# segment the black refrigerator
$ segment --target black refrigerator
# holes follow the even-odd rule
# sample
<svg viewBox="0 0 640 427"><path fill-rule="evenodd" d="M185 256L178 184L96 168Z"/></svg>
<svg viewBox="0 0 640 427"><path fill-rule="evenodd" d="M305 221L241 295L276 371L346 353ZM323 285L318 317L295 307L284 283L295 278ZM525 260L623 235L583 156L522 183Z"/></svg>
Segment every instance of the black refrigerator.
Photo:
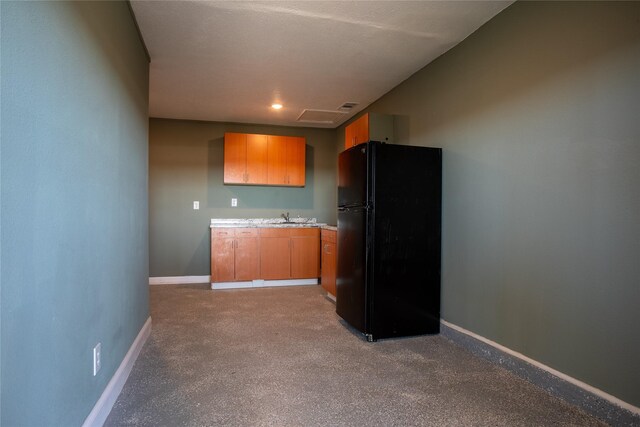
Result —
<svg viewBox="0 0 640 427"><path fill-rule="evenodd" d="M441 209L441 148L435 148L386 144L372 141L351 148L339 154L337 246L336 312L350 325L365 335L368 341L385 338L438 333L440 324Z"/></svg>

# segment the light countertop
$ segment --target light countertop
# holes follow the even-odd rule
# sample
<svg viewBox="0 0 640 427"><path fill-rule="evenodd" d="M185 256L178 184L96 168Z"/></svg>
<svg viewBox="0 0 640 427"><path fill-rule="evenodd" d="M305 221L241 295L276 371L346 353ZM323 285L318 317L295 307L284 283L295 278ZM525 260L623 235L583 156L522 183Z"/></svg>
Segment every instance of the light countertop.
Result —
<svg viewBox="0 0 640 427"><path fill-rule="evenodd" d="M289 222L285 222L284 218L260 218L238 219L216 219L212 218L210 222L210 228L225 228L232 227L255 228L293 228L312 227L323 228L328 226L324 223L318 223L316 218L291 218Z"/></svg>

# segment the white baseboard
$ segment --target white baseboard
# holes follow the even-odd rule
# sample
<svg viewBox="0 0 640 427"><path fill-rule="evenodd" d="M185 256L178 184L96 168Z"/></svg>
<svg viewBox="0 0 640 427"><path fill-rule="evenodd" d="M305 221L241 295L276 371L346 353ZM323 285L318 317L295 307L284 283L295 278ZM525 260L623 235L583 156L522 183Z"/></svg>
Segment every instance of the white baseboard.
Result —
<svg viewBox="0 0 640 427"><path fill-rule="evenodd" d="M179 284L206 283L210 283L210 275L204 276L177 276L155 277L149 277L149 285L156 285Z"/></svg>
<svg viewBox="0 0 640 427"><path fill-rule="evenodd" d="M316 285L319 283L317 278L313 278L311 279L301 279L279 280L259 280L236 282L221 282L211 283L211 289L229 289L252 288L270 287L287 286Z"/></svg>
<svg viewBox="0 0 640 427"><path fill-rule="evenodd" d="M125 356L120 365L107 385L101 396L88 416L83 423L83 427L102 427L107 418L123 387L144 344L148 338L151 332L151 317L149 317L141 329Z"/></svg>
<svg viewBox="0 0 640 427"><path fill-rule="evenodd" d="M582 389L633 413L640 415L640 408L630 404L618 398L592 386L530 358L518 352L501 345L493 341L441 319L441 323L448 327L461 333L469 336L512 356L528 363L557 377Z"/></svg>

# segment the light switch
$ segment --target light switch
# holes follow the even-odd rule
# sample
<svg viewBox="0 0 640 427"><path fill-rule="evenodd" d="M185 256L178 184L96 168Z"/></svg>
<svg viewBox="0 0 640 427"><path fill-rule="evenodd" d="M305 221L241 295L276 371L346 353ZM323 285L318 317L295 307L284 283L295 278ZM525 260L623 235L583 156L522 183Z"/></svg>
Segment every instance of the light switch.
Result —
<svg viewBox="0 0 640 427"><path fill-rule="evenodd" d="M194 201L193 204L193 209L195 210L199 210L199 201Z"/></svg>
<svg viewBox="0 0 640 427"><path fill-rule="evenodd" d="M233 207L237 207L237 198L232 198L231 201L231 206Z"/></svg>

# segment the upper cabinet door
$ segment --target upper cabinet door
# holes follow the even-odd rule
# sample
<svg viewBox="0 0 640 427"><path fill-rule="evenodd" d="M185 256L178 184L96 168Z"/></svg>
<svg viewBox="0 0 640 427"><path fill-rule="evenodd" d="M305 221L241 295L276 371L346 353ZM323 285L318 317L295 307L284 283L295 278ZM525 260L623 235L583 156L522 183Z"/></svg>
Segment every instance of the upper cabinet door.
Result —
<svg viewBox="0 0 640 427"><path fill-rule="evenodd" d="M368 113L360 117L356 122L356 132L355 145L357 145L369 141L369 126L370 122Z"/></svg>
<svg viewBox="0 0 640 427"><path fill-rule="evenodd" d="M281 136L269 136L268 137L268 185L286 185L287 171L287 137Z"/></svg>
<svg viewBox="0 0 640 427"><path fill-rule="evenodd" d="M247 134L247 154L246 171L247 175L246 184L263 184L267 182L267 135L261 135Z"/></svg>
<svg viewBox="0 0 640 427"><path fill-rule="evenodd" d="M287 142L286 147L287 183L285 184L292 186L305 186L305 138L303 137L286 137Z"/></svg>
<svg viewBox="0 0 640 427"><path fill-rule="evenodd" d="M395 119L393 115L370 113L366 113L348 125L345 129L345 150L354 146L366 142L370 140L388 143L394 143L395 139L394 135Z"/></svg>
<svg viewBox="0 0 640 427"><path fill-rule="evenodd" d="M351 148L354 144L355 142L354 138L355 128L354 123L349 124L351 125L346 126L345 131L345 149Z"/></svg>
<svg viewBox="0 0 640 427"><path fill-rule="evenodd" d="M241 184L245 183L246 177L247 143L247 134L231 133L225 133L224 140L224 184Z"/></svg>
<svg viewBox="0 0 640 427"><path fill-rule="evenodd" d="M292 137L250 134L225 133L224 158L224 184L297 186L305 186L305 137Z"/></svg>
<svg viewBox="0 0 640 427"><path fill-rule="evenodd" d="M368 141L368 132L369 118L368 113L360 117L345 128L345 149L347 149L364 142Z"/></svg>
<svg viewBox="0 0 640 427"><path fill-rule="evenodd" d="M268 136L268 185L295 186L305 186L305 137L300 137Z"/></svg>

